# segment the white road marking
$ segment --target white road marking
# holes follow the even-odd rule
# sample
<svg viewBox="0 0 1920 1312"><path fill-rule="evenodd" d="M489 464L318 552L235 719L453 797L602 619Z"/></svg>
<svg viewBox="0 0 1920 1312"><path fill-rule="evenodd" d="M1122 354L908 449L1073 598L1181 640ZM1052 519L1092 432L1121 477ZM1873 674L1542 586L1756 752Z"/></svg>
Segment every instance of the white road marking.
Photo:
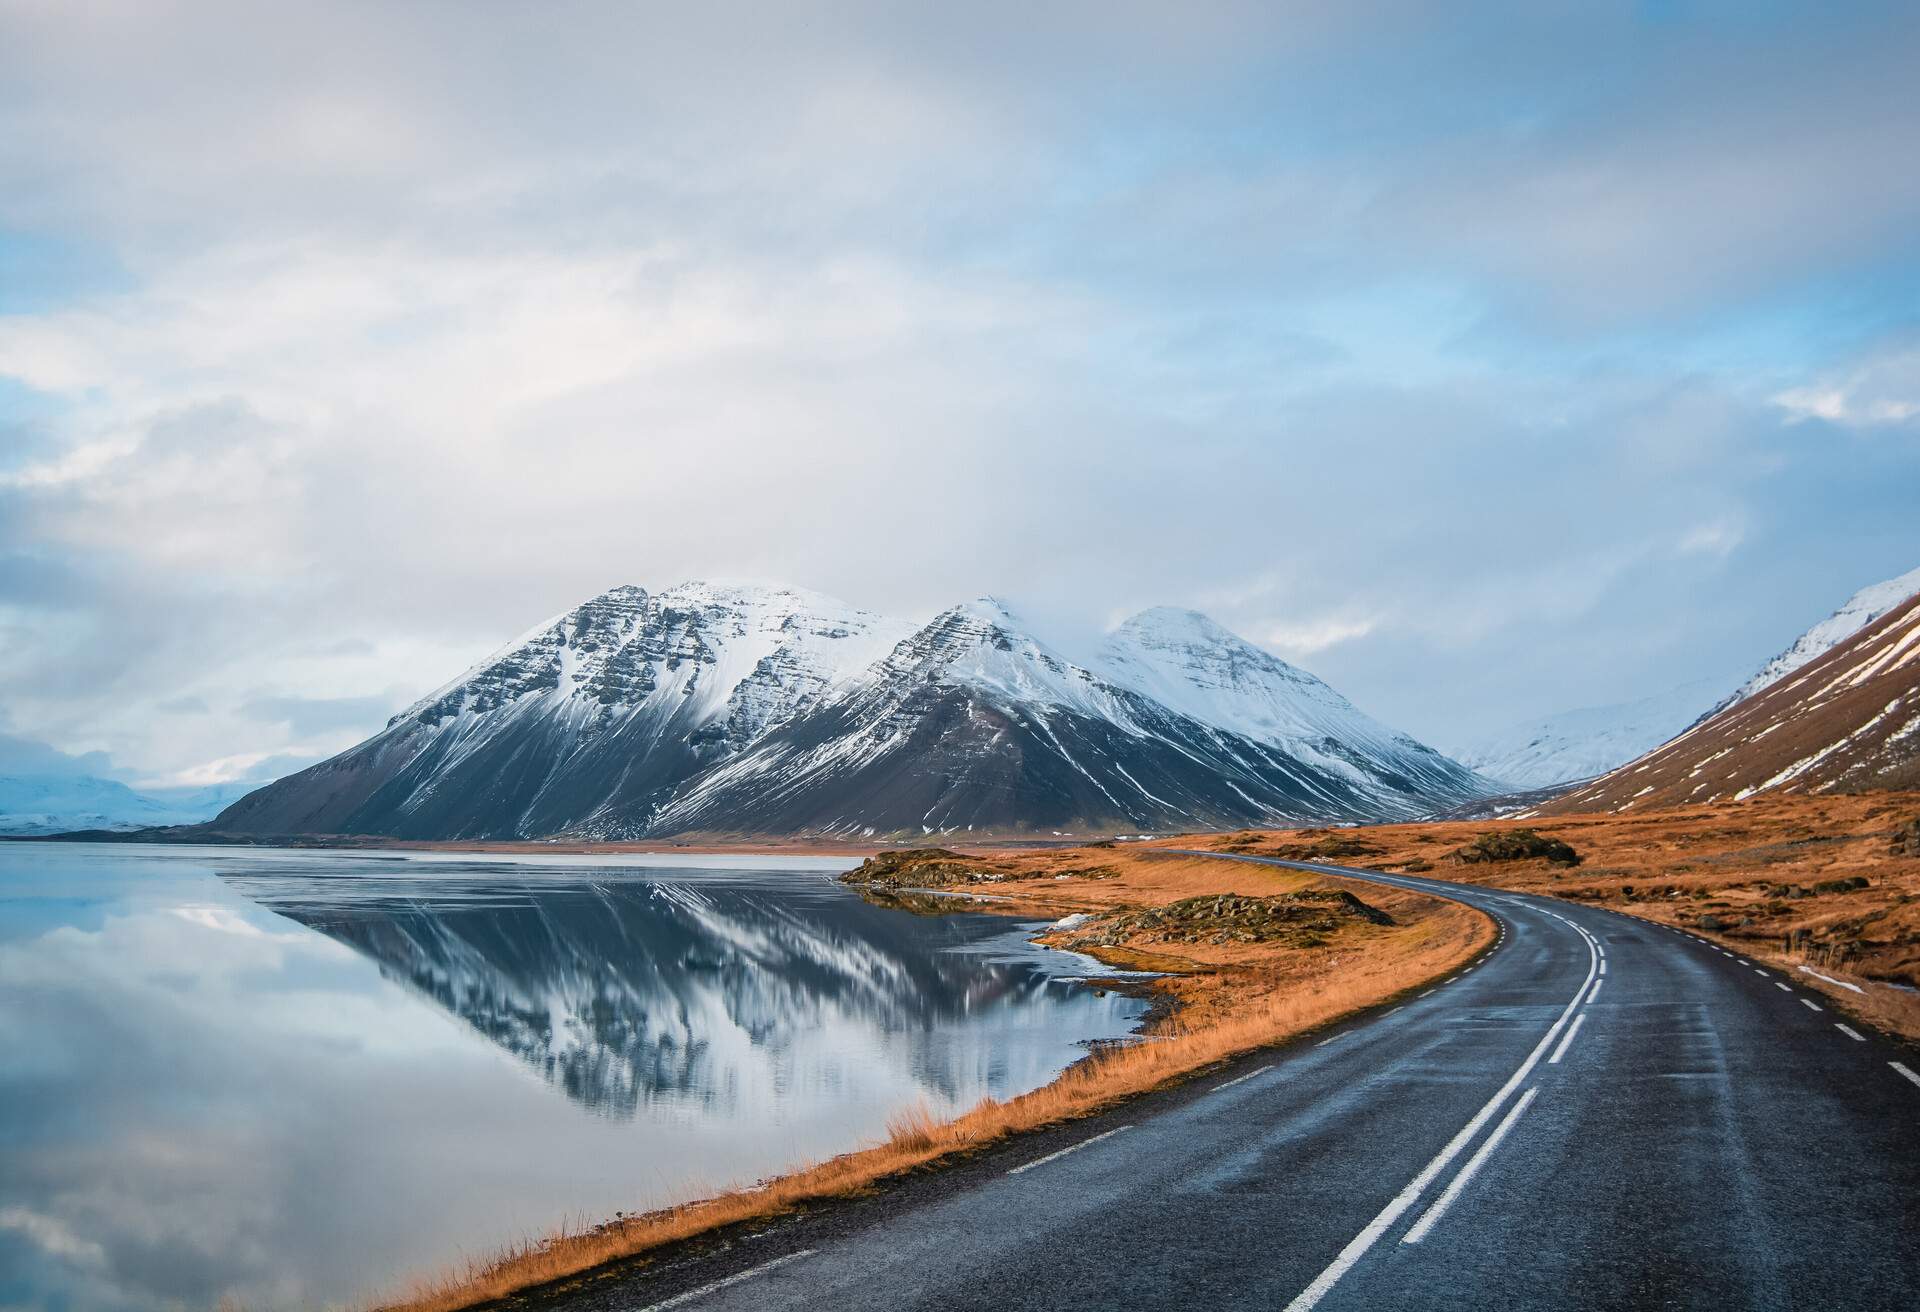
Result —
<svg viewBox="0 0 1920 1312"><path fill-rule="evenodd" d="M1523 1063L1443 1149L1369 1223L1300 1294L1288 1304L1284 1312L1306 1312L1317 1305L1336 1284L1404 1214L1456 1156L1466 1147L1524 1080L1563 1031L1596 974L1598 957L1590 951L1589 971L1575 995Z"/></svg>
<svg viewBox="0 0 1920 1312"><path fill-rule="evenodd" d="M1817 1012L1823 1011L1823 1008L1809 999L1803 997L1799 999L1802 1004Z"/></svg>
<svg viewBox="0 0 1920 1312"><path fill-rule="evenodd" d="M1423 998L1430 995L1437 990L1430 988L1429 989L1418 995L1418 998Z"/></svg>
<svg viewBox="0 0 1920 1312"><path fill-rule="evenodd" d="M1587 1013L1583 1012L1575 1017L1573 1023L1566 1032L1560 1043L1548 1060L1548 1064L1558 1064L1561 1060L1585 1020Z"/></svg>
<svg viewBox="0 0 1920 1312"><path fill-rule="evenodd" d="M1888 1064L1904 1078L1915 1085L1920 1087L1920 1075L1900 1062L1895 1061Z"/></svg>
<svg viewBox="0 0 1920 1312"><path fill-rule="evenodd" d="M1819 972L1806 965L1800 965L1799 970L1825 982L1858 993L1865 993L1864 989L1859 986L1849 982L1839 980Z"/></svg>
<svg viewBox="0 0 1920 1312"><path fill-rule="evenodd" d="M1383 1018L1395 1014L1404 1008L1405 1003L1400 1006L1397 1006L1384 1014Z"/></svg>
<svg viewBox="0 0 1920 1312"><path fill-rule="evenodd" d="M1215 1086L1213 1091L1220 1091L1234 1086L1273 1069L1273 1065L1269 1064L1235 1078L1223 1082Z"/></svg>
<svg viewBox="0 0 1920 1312"><path fill-rule="evenodd" d="M1782 990L1791 993L1792 991L1789 985L1776 981L1776 986Z"/></svg>
<svg viewBox="0 0 1920 1312"><path fill-rule="evenodd" d="M1128 1125L1115 1128L1009 1170L1008 1175L1018 1174L1051 1162L1134 1127Z"/></svg>
<svg viewBox="0 0 1920 1312"><path fill-rule="evenodd" d="M1339 1034L1331 1036L1315 1045L1317 1047L1323 1047L1345 1036L1344 1034Z"/></svg>
<svg viewBox="0 0 1920 1312"><path fill-rule="evenodd" d="M1402 1244L1418 1244L1446 1212L1538 1094L1538 1086L1525 1093L1496 1128L1486 1141L1455 1177L1448 1187L1403 1238Z"/></svg>
<svg viewBox="0 0 1920 1312"><path fill-rule="evenodd" d="M677 1308L716 1292L788 1264L816 1254L818 1250L805 1249L769 1261L760 1265L693 1289L685 1291L668 1299L650 1305L641 1312L664 1312L668 1309Z"/></svg>
<svg viewBox="0 0 1920 1312"><path fill-rule="evenodd" d="M1598 996L1601 990L1602 985L1606 982L1604 979L1596 979L1593 985L1591 992L1586 999L1588 1003L1592 1003Z"/></svg>
<svg viewBox="0 0 1920 1312"><path fill-rule="evenodd" d="M1604 976L1607 970L1607 964L1604 959L1599 962L1599 973Z"/></svg>
<svg viewBox="0 0 1920 1312"><path fill-rule="evenodd" d="M1835 1027L1851 1039L1855 1041L1865 1041L1864 1036L1854 1030L1845 1024L1837 1023Z"/></svg>
<svg viewBox="0 0 1920 1312"><path fill-rule="evenodd" d="M1754 968L1754 973L1760 975L1764 978L1769 977L1768 972L1763 969L1758 968Z"/></svg>

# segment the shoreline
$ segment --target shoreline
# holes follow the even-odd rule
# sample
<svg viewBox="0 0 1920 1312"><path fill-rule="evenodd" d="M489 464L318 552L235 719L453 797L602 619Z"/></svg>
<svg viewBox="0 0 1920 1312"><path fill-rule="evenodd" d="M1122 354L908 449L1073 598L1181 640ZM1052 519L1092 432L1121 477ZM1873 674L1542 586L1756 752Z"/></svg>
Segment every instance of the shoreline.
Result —
<svg viewBox="0 0 1920 1312"><path fill-rule="evenodd" d="M1178 892L1250 899L1327 887L1350 888L1399 914L1388 926L1355 923L1324 943L1259 945L1177 942L1156 953L1123 944L1090 946L1054 924L1041 927L1031 941L1084 954L1117 971L1159 969L1155 978L1089 977L1088 986L1134 990L1155 999L1131 1043L1097 1046L1038 1089L999 1103L990 1099L943 1122L922 1108L895 1115L876 1144L712 1197L546 1237L416 1282L403 1294L374 1305L381 1312L456 1312L619 1265L655 1261L685 1245L708 1242L734 1228L867 1193L908 1175L964 1162L1018 1134L1047 1129L1194 1077L1248 1052L1278 1046L1386 1003L1478 958L1494 941L1493 923L1485 914L1450 899L1375 884L1154 851L1084 849L963 858L1008 872L994 877L994 899L966 899L964 909L1051 922L1102 905L1109 916L1118 908L1175 904ZM1055 873L1073 855L1120 863L1126 870L1079 877ZM875 900L888 901L915 890L878 887Z"/></svg>

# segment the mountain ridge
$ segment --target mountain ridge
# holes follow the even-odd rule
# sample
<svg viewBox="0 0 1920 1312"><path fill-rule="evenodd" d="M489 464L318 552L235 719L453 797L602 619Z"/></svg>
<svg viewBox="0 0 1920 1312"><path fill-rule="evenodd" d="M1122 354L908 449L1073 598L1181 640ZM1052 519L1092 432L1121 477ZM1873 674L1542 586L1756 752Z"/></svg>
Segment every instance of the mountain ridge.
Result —
<svg viewBox="0 0 1920 1312"><path fill-rule="evenodd" d="M1531 720L1456 746L1454 757L1487 777L1527 790L1583 782L1636 760L1704 720L1792 675L1920 592L1919 568L1858 590L1828 616L1809 627L1730 692L1713 680L1698 680L1654 696L1611 705L1576 708Z"/></svg>
<svg viewBox="0 0 1920 1312"><path fill-rule="evenodd" d="M1208 823L1405 818L1487 791L1474 774L1424 745L1368 719L1331 688L1192 612L1144 611L1112 636L1091 668L1075 663L1036 637L1005 603L990 597L952 607L918 629L800 589L692 583L652 593L634 586L612 589L553 619L408 707L373 738L228 807L212 827L234 833L362 833L407 838L591 837L632 839L688 832L862 834L1093 827L1117 831ZM1220 698L1265 706L1269 723L1251 735L1220 724ZM1180 710L1136 685L1178 683L1176 647L1192 686Z"/></svg>
<svg viewBox="0 0 1920 1312"><path fill-rule="evenodd" d="M1625 810L1747 798L1776 791L1821 792L1913 787L1920 783L1920 595L1914 595L1785 676L1706 717L1655 750L1557 798L1539 810L1547 814L1596 809Z"/></svg>

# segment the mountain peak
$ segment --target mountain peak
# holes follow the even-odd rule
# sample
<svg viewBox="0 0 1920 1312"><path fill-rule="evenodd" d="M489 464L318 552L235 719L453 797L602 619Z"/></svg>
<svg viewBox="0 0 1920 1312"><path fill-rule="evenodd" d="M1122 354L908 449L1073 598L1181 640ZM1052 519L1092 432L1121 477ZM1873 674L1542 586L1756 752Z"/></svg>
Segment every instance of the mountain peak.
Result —
<svg viewBox="0 0 1920 1312"><path fill-rule="evenodd" d="M1113 636L1114 659L1094 670L1068 660L1037 635L1006 600L989 594L956 604L917 628L781 584L690 580L654 592L623 585L557 618L394 720L380 736L238 802L219 821L242 833L358 832L413 837L529 836L564 832L623 838L701 828L763 831L999 825L1018 828L1094 822L1131 829L1283 817L1354 818L1412 814L1432 802L1461 800L1477 787L1470 772L1363 717L1329 688L1189 609L1145 610Z"/></svg>
<svg viewBox="0 0 1920 1312"><path fill-rule="evenodd" d="M1282 664L1278 659L1198 610L1169 606L1156 606L1138 612L1119 625L1113 632L1137 643L1155 646L1180 644L1242 649Z"/></svg>
<svg viewBox="0 0 1920 1312"><path fill-rule="evenodd" d="M1920 592L1920 567L1906 573L1858 590L1835 612L1803 633L1793 644L1767 662L1752 677L1712 709L1715 713L1755 694L1809 664L1863 630Z"/></svg>

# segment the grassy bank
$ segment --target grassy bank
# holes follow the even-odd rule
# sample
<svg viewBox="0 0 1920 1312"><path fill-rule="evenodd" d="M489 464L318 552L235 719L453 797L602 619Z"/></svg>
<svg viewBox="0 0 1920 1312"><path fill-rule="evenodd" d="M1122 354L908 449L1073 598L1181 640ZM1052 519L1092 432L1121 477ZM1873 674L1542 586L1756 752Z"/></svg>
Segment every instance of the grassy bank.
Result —
<svg viewBox="0 0 1920 1312"><path fill-rule="evenodd" d="M1179 845L1342 862L1550 895L1597 905L1702 934L1744 954L1794 973L1802 986L1827 992L1839 1010L1890 1033L1920 1043L1920 926L1920 793L1881 792L1841 796L1768 795L1747 800L1642 813L1556 816L1535 821L1459 822L1383 826L1361 830L1265 831L1182 840ZM1527 833L1571 848L1578 864L1550 858L1547 846L1513 840Z"/></svg>
<svg viewBox="0 0 1920 1312"><path fill-rule="evenodd" d="M1085 1116L1248 1051L1287 1039L1420 986L1466 962L1493 939L1489 919L1454 902L1369 884L1141 850L1098 847L1016 855L963 855L942 872L904 871L871 894L913 904L918 895L903 890L930 884L984 900L969 907L1034 918L1076 917L1045 940L1092 954L1115 966L1167 971L1155 986L1169 1004L1147 1029L1153 1041L1099 1051L1038 1091L1004 1101L987 1100L949 1122L917 1110L896 1118L883 1142L785 1176L697 1202L546 1237L443 1273L384 1306L395 1312L452 1312L646 1255L715 1230L866 1192L891 1179L971 1154L1020 1132Z"/></svg>

